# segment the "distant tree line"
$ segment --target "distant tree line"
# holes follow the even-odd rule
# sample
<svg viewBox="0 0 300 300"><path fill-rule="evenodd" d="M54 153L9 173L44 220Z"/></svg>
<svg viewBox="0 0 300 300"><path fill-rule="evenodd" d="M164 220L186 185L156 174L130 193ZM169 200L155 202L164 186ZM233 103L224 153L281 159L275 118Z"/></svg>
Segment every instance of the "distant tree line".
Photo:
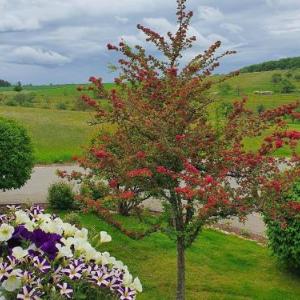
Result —
<svg viewBox="0 0 300 300"><path fill-rule="evenodd" d="M1 79L0 80L0 87L10 87L11 85L11 83L5 80Z"/></svg>
<svg viewBox="0 0 300 300"><path fill-rule="evenodd" d="M286 58L274 61L269 61L258 64L254 64L243 68L240 71L244 73L249 72L259 72L263 71L280 70L284 70L296 68L300 68L300 57L292 57L290 58Z"/></svg>

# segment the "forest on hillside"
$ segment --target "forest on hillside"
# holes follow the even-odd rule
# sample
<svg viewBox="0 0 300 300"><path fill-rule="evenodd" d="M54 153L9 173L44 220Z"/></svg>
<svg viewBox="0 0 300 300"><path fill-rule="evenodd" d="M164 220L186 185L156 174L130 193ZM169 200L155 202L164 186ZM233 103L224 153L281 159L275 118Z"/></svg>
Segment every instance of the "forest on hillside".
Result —
<svg viewBox="0 0 300 300"><path fill-rule="evenodd" d="M298 57L294 57L286 58L278 60L269 61L258 64L254 64L243 68L240 71L244 73L249 72L259 72L263 71L282 70L286 70L291 69L300 68L300 56Z"/></svg>

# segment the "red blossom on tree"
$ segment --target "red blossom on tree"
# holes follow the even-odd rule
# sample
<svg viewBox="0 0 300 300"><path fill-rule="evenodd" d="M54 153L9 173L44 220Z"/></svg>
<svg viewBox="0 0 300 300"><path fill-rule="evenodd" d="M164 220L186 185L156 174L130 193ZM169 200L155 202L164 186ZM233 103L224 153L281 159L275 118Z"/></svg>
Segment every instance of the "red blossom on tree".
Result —
<svg viewBox="0 0 300 300"><path fill-rule="evenodd" d="M184 51L190 48L196 37L189 36L188 30L192 14L186 11L185 0L178 0L177 16L178 28L176 34L168 33L165 37L141 25L137 26L164 56L163 60L147 54L142 46L129 47L124 40L118 46L108 45L108 50L116 50L123 56L119 61L120 76L115 79L116 88L106 91L100 79L90 78L94 88L101 97L107 99L111 105L105 111L102 106L94 103L89 96L83 96L84 101L95 107L96 112L94 123L102 125L109 123L114 125L114 131L105 131L104 125L84 158L79 163L88 170L90 175L108 182L111 197L121 213L128 215L131 210L150 197L155 197L169 204L165 206L171 227L168 232L172 232L177 242L178 264L177 299L184 300L185 280L185 249L193 243L205 224L210 224L227 217L236 216L244 219L248 213L264 211L271 215L276 204L280 203L282 194L286 192L299 175L299 154L295 152L300 135L299 131L288 131L283 116L294 114L299 104L297 102L266 111L259 114L247 108L247 98L235 102L232 110L220 124L216 125L210 114L210 109L214 103L214 98L209 95L210 87L238 74L234 72L221 78L211 77L221 58L235 52L227 51L221 55L216 54L221 45L219 41L210 46L205 52L196 56L184 67L179 63ZM245 138L263 137L267 131L269 135L263 139L257 151L247 151L243 144ZM292 160L272 157L276 150L286 144L292 149ZM96 210L110 220L109 213L99 200ZM298 206L291 203L289 208L299 212Z"/></svg>

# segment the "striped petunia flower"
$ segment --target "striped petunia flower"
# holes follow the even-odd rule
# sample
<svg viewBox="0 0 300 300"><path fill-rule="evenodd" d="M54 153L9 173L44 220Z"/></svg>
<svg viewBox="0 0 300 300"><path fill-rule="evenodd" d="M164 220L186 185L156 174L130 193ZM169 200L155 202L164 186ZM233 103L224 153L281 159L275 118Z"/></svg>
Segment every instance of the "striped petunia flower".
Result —
<svg viewBox="0 0 300 300"><path fill-rule="evenodd" d="M0 263L0 282L2 282L6 280L9 276L12 271L13 271L13 267L12 265L7 263L8 262L4 262Z"/></svg>
<svg viewBox="0 0 300 300"><path fill-rule="evenodd" d="M136 297L136 291L128 287L123 287L125 286L118 288L118 292L120 295L120 300L134 300Z"/></svg>
<svg viewBox="0 0 300 300"><path fill-rule="evenodd" d="M42 298L40 298L38 293L34 288L27 286L23 286L23 287L19 293L18 292L17 299L20 300L39 300Z"/></svg>
<svg viewBox="0 0 300 300"><path fill-rule="evenodd" d="M36 255L33 259L33 263L35 267L39 269L42 273L44 273L48 272L51 268L51 267L48 261L44 258L37 256Z"/></svg>
<svg viewBox="0 0 300 300"><path fill-rule="evenodd" d="M73 291L73 290L70 285L64 282L65 283L60 284L59 282L57 285L57 286L60 290L60 293L61 295L66 297L70 299L72 297Z"/></svg>

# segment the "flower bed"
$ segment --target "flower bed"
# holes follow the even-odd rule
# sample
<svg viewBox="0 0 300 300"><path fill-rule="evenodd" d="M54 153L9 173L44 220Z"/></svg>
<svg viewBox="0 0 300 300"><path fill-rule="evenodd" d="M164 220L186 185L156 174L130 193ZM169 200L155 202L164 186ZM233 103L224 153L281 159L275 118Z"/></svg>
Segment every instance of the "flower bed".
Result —
<svg viewBox="0 0 300 300"><path fill-rule="evenodd" d="M45 299L93 299L113 299L130 300L135 299L137 294L143 290L138 278L133 279L126 266L107 252L99 253L88 240L88 230L84 228L80 229L68 223L64 223L59 217L45 213L40 207L35 206L27 210L22 210L17 207L10 207L7 213L0 216L0 299L24 299L28 300ZM90 239L93 245L99 245L111 241L111 237L106 232L102 231Z"/></svg>

